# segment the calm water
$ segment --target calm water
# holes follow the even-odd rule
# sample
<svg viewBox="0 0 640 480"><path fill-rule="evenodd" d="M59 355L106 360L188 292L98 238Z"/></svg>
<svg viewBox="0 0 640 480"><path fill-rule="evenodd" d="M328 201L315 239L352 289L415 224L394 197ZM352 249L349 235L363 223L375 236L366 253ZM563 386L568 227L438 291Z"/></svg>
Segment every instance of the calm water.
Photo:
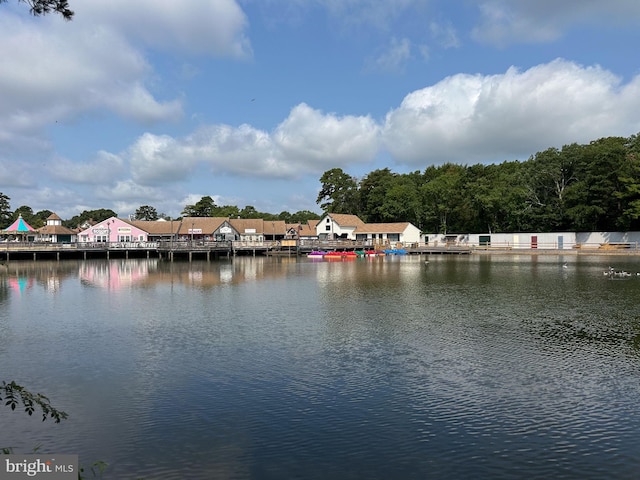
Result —
<svg viewBox="0 0 640 480"><path fill-rule="evenodd" d="M390 479L479 479L636 479L640 472L640 276L610 281L602 272L610 266L640 273L639 258L600 257L458 256L421 257L413 256L338 262L246 257L209 263L165 263L154 260L16 263L0 267L0 379L15 380L50 397L53 404L71 415L59 425L0 407L0 447L13 446L17 453L27 453L40 444L40 452L79 454L83 466L102 459L111 465L105 478L188 479Z"/></svg>

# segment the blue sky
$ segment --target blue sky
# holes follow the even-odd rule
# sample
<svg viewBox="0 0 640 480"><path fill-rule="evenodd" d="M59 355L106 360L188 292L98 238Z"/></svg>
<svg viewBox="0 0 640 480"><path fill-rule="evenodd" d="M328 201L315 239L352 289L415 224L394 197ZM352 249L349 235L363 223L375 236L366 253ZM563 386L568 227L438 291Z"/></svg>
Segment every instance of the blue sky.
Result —
<svg viewBox="0 0 640 480"><path fill-rule="evenodd" d="M31 18L25 4L12 0L0 6L0 190L10 197L12 209L28 204L34 211L49 209L66 219L88 209L111 208L124 218L145 204L171 216L208 194L220 205L252 206L263 212L319 210L316 200L322 173L334 167L360 178L379 167L402 173L448 162L468 164L523 160L543 149L610 136L628 136L640 132L640 2L633 0L342 0L204 0L181 2L150 0L69 0L76 17L70 23L57 16Z"/></svg>

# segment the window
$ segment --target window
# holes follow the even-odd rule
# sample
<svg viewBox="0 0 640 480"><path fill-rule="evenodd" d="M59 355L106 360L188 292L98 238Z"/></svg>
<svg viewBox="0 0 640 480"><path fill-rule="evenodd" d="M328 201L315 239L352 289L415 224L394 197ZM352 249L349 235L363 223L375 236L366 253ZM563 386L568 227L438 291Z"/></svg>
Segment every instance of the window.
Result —
<svg viewBox="0 0 640 480"><path fill-rule="evenodd" d="M330 231L331 230L331 226L330 225L326 225L326 231Z"/></svg>

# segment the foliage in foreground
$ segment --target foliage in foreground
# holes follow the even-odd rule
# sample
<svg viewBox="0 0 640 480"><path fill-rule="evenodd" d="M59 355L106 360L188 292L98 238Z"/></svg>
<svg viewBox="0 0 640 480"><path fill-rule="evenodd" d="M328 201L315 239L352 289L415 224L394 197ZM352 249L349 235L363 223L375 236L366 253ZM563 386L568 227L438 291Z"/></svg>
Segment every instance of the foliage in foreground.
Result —
<svg viewBox="0 0 640 480"><path fill-rule="evenodd" d="M5 406L9 406L13 411L21 403L27 413L30 417L36 409L39 409L42 415L43 422L49 418L53 419L57 424L63 419L69 418L66 412L57 409L50 404L49 398L39 393L32 393L22 386L13 381L9 383L3 381L0 387L0 401L5 401Z"/></svg>

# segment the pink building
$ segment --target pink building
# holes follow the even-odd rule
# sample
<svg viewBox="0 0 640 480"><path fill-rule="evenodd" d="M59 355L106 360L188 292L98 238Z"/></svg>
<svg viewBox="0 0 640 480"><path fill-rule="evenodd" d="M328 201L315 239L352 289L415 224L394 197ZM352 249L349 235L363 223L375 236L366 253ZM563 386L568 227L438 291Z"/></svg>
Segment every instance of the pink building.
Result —
<svg viewBox="0 0 640 480"><path fill-rule="evenodd" d="M116 217L111 217L84 230L78 233L77 240L81 243L122 242L147 242L147 232L137 227L128 221L120 219Z"/></svg>

